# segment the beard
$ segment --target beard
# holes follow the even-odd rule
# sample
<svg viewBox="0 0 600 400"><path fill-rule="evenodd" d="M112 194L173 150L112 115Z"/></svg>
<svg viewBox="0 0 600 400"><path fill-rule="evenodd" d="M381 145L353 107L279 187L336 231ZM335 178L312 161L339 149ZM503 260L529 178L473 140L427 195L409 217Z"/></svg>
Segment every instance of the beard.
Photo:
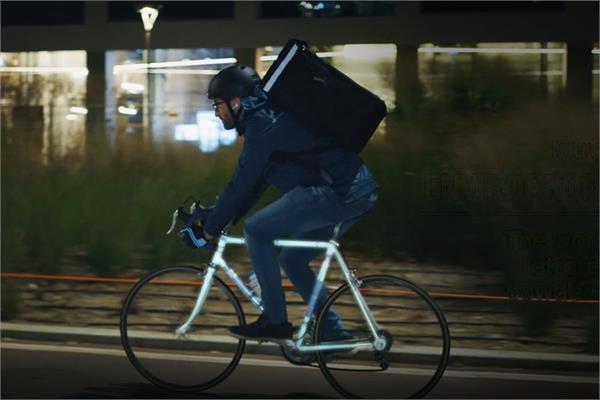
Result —
<svg viewBox="0 0 600 400"><path fill-rule="evenodd" d="M230 114L225 117L227 118L222 119L223 125L226 130L228 130L236 128L233 116L230 112ZM239 121L243 118L244 114L243 109L238 115L238 121Z"/></svg>
<svg viewBox="0 0 600 400"><path fill-rule="evenodd" d="M227 130L233 129L235 126L235 125L232 119L227 119L229 120L222 120L224 128Z"/></svg>

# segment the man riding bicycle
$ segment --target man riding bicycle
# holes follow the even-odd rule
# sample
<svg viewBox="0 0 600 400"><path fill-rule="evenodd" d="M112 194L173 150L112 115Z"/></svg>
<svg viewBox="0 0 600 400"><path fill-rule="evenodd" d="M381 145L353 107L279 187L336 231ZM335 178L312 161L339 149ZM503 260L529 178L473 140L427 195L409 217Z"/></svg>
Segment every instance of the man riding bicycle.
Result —
<svg viewBox="0 0 600 400"><path fill-rule="evenodd" d="M357 154L343 149L331 138L319 136L303 127L290 113L272 108L265 94L259 86L260 78L252 68L242 65L234 65L219 72L209 83L208 96L213 102L216 116L221 119L226 129L236 128L239 135L244 137L244 143L235 172L219 197L218 201L203 227L203 236L209 241L214 240L226 225L239 221L256 203L271 184L284 194L281 198L260 210L246 220L244 232L252 264L261 289L264 311L257 321L245 326L230 327L230 332L235 336L251 339L286 339L292 337L292 325L288 322L284 291L281 285L280 265L305 301L309 302L316 278L308 263L322 250L287 248L277 255L273 240L288 234L299 240L329 240L337 223L341 223L340 234L344 233L364 214L372 208L377 198L377 185L369 171ZM327 316L324 335L329 338L346 338L340 319L331 309ZM326 298L325 290L321 289L316 304L315 313L320 310Z"/></svg>

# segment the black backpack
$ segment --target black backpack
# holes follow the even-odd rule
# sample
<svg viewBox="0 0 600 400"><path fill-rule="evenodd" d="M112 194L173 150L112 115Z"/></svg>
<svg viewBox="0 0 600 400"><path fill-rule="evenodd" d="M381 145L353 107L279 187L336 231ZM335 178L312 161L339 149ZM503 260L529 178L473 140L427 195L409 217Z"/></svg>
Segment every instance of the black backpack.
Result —
<svg viewBox="0 0 600 400"><path fill-rule="evenodd" d="M291 113L308 128L320 135L333 136L342 147L353 152L360 153L386 114L386 104L378 97L320 58L310 51L307 43L301 40L291 39L287 43L262 80L261 86L274 106Z"/></svg>

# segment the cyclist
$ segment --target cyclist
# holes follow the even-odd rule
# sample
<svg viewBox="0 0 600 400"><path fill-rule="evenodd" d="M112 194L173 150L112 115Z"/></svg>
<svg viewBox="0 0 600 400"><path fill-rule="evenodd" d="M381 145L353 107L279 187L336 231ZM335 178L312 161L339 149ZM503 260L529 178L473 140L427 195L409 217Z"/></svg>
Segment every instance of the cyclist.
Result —
<svg viewBox="0 0 600 400"><path fill-rule="evenodd" d="M237 167L214 207L203 228L204 238L210 241L215 239L227 224L234 224L252 208L271 184L284 194L281 198L260 210L245 221L244 233L253 267L261 289L264 311L258 320L245 326L230 327L233 336L254 339L284 339L292 337L292 327L287 318L285 295L281 285L280 266L308 304L316 279L308 263L322 251L310 249L285 249L278 255L272 240L288 234L299 240L329 240L336 224L341 223L340 235L345 232L372 207L377 199L377 185L369 171L356 153L347 151L338 146L333 139L317 135L303 127L290 113L272 108L265 94L259 86L260 78L252 68L244 65L235 65L224 69L214 76L209 85L208 96L212 100L216 116L221 119L226 130L235 128L244 141ZM325 337L330 340L347 337L339 317L331 309L326 318ZM317 313L326 299L326 292L321 287L316 304Z"/></svg>

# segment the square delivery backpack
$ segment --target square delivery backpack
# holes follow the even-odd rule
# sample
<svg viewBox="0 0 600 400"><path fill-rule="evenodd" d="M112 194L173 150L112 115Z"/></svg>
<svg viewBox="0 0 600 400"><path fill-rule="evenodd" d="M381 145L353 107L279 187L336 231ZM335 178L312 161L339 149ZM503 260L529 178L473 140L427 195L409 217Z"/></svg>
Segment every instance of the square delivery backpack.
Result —
<svg viewBox="0 0 600 400"><path fill-rule="evenodd" d="M362 150L386 114L386 105L381 99L311 52L306 42L292 38L285 46L262 80L262 87L271 102L277 107L292 113L302 123L319 135L333 136L345 149L358 153Z"/></svg>

